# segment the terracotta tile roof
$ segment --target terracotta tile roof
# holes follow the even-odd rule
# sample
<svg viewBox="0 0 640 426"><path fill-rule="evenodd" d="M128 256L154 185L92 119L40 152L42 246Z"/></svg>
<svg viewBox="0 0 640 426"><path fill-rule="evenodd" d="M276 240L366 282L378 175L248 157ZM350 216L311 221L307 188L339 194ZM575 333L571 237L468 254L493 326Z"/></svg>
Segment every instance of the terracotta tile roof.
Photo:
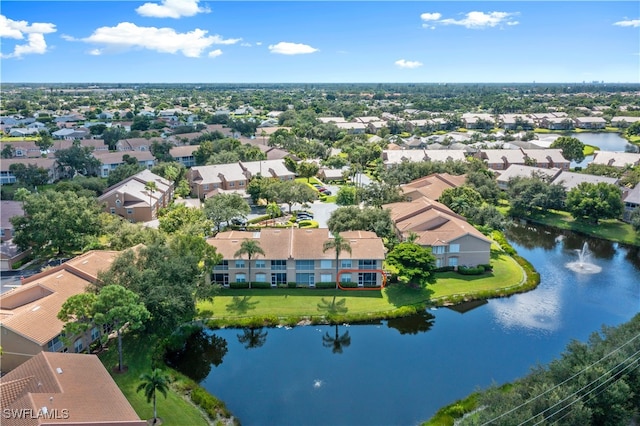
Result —
<svg viewBox="0 0 640 426"><path fill-rule="evenodd" d="M457 176L446 173L440 174L432 174L415 180L401 186L401 189L404 194L410 196L415 193L429 198L433 200L437 200L445 189L457 187L464 185L466 181L466 175Z"/></svg>
<svg viewBox="0 0 640 426"><path fill-rule="evenodd" d="M294 228L282 229L268 228L258 232L234 231L222 232L207 240L209 244L215 246L224 259L233 259L243 240L248 239L257 239L266 256L259 255L258 258L273 259L331 259L335 258L335 253L330 250L323 252L323 243L331 238L327 228L309 229L300 229ZM366 231L351 231L340 233L344 238L349 240L352 250L351 257L357 259L383 259L385 251L382 241L375 233Z"/></svg>
<svg viewBox="0 0 640 426"><path fill-rule="evenodd" d="M0 295L0 325L9 329L42 346L58 335L62 330L64 323L57 319L57 315L65 301L73 295L83 293L96 280L98 271L108 269L118 253L113 251L92 251L60 265L25 279L22 286L12 289Z"/></svg>
<svg viewBox="0 0 640 426"><path fill-rule="evenodd" d="M57 414L58 419L19 419L3 418L2 426L53 424L133 425L145 426L146 422L141 420L130 405L98 358L94 355L47 352L41 352L16 368L0 379L2 409L24 409L33 410L34 417L45 406L48 413ZM66 411L68 418L63 418Z"/></svg>

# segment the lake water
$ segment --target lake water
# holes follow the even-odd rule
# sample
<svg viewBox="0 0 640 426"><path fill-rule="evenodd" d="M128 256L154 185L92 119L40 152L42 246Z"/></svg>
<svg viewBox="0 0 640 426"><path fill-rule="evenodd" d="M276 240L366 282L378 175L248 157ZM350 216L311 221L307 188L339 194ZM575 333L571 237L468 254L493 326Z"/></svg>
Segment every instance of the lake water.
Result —
<svg viewBox="0 0 640 426"><path fill-rule="evenodd" d="M242 329L207 330L201 337L197 350L184 359L183 369L193 375L209 391L223 400L244 425L415 425L430 418L439 408L491 384L511 381L528 373L533 365L557 359L571 339L584 340L603 325L614 326L627 321L640 311L640 253L637 247L629 247L542 227L518 226L509 230L508 237L520 254L531 262L541 274L541 285L527 293L462 307L457 310L446 308L433 309L414 317L362 325L314 326L263 329L256 332ZM585 240L592 253L589 261L603 268L600 274L580 274L567 268L565 264L576 261Z"/></svg>
<svg viewBox="0 0 640 426"><path fill-rule="evenodd" d="M617 133L572 133L568 135L571 137L575 137L585 144L599 147L602 151L631 152L638 152L639 147L630 143ZM572 162L571 167L573 168L577 166L586 167L593 159L593 155L586 157L582 162L578 163Z"/></svg>

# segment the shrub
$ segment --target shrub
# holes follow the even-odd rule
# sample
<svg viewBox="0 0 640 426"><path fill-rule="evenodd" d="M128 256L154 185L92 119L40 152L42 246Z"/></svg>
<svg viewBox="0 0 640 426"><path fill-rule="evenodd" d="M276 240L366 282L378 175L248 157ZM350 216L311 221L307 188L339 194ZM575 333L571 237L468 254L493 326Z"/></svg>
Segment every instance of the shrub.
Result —
<svg viewBox="0 0 640 426"><path fill-rule="evenodd" d="M271 283L267 282L252 282L251 284L251 288L258 289L270 289L271 287Z"/></svg>
<svg viewBox="0 0 640 426"><path fill-rule="evenodd" d="M485 271L484 267L480 266L474 267L459 266L458 268L458 272L462 275L480 275L484 273Z"/></svg>
<svg viewBox="0 0 640 426"><path fill-rule="evenodd" d="M435 272L450 272L455 270L455 267L453 266L444 266L435 269Z"/></svg>
<svg viewBox="0 0 640 426"><path fill-rule="evenodd" d="M248 224L256 224L265 220L270 219L271 219L271 216L269 215L262 215L247 221Z"/></svg>
<svg viewBox="0 0 640 426"><path fill-rule="evenodd" d="M249 287L249 283L247 282L231 282L233 283L229 283L230 288L235 289L248 289Z"/></svg>
<svg viewBox="0 0 640 426"><path fill-rule="evenodd" d="M315 284L315 287L318 289L332 289L336 287L336 283L334 282L319 282Z"/></svg>
<svg viewBox="0 0 640 426"><path fill-rule="evenodd" d="M358 283L356 282L343 282L339 285L344 288L356 288L358 287Z"/></svg>
<svg viewBox="0 0 640 426"><path fill-rule="evenodd" d="M287 285L288 288L295 288L297 287L297 283L295 282L288 282Z"/></svg>

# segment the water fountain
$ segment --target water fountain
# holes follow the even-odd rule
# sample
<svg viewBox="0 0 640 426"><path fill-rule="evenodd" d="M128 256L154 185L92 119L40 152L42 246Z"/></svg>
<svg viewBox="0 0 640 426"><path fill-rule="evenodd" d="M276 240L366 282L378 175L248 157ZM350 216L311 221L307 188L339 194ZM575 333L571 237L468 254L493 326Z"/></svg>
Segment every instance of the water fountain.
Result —
<svg viewBox="0 0 640 426"><path fill-rule="evenodd" d="M601 272L602 268L599 266L589 262L590 256L590 252L586 241L583 245L582 249L576 249L578 256L578 261L570 262L565 266L575 272L585 274L595 274Z"/></svg>

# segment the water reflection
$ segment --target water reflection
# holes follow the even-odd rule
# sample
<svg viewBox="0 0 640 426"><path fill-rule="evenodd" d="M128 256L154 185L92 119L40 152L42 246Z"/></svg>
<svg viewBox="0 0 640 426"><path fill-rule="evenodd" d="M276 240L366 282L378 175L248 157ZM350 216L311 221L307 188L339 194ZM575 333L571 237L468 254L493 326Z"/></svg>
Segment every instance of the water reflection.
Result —
<svg viewBox="0 0 640 426"><path fill-rule="evenodd" d="M540 228L536 225L525 223L512 223L507 229L509 239L519 245L529 249L541 248L548 251L555 248L558 240L564 237L561 231L551 228Z"/></svg>
<svg viewBox="0 0 640 426"><path fill-rule="evenodd" d="M198 382L204 380L210 373L212 366L219 366L223 361L224 356L228 353L227 342L224 338L218 336L208 329L197 331L187 338L181 348L166 353L165 360L168 365L193 379Z"/></svg>
<svg viewBox="0 0 640 426"><path fill-rule="evenodd" d="M239 342L244 345L245 349L259 348L265 344L268 333L267 331L263 331L263 328L243 328L243 334L238 334L237 337Z"/></svg>
<svg viewBox="0 0 640 426"><path fill-rule="evenodd" d="M332 349L332 353L337 353L341 354L343 352L343 348L348 347L351 343L351 338L347 329L341 336L339 333L337 324L335 324L335 332L334 336L331 336L328 331L322 338L323 346Z"/></svg>
<svg viewBox="0 0 640 426"><path fill-rule="evenodd" d="M410 334L416 334L429 331L434 323L435 316L426 311L410 316L399 318L389 319L387 322L387 326L398 330L401 335Z"/></svg>

